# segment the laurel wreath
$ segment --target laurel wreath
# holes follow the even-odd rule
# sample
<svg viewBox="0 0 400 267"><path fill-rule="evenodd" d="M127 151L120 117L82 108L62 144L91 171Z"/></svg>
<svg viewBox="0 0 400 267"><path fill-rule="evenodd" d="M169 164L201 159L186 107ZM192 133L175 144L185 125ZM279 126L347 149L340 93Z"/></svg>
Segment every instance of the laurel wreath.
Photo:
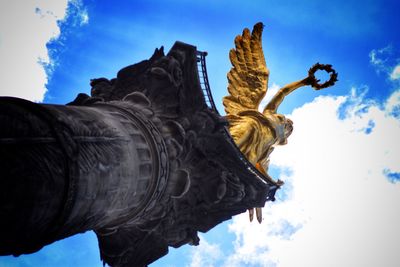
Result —
<svg viewBox="0 0 400 267"><path fill-rule="evenodd" d="M338 79L337 80L338 75L336 71L332 68L332 65L328 64L323 64L317 63L311 67L308 72L310 81L310 85L316 90L320 90L328 87L333 86ZM330 76L330 79L328 80L323 83L318 83L321 81L315 78L315 72L319 70L323 70L327 72Z"/></svg>

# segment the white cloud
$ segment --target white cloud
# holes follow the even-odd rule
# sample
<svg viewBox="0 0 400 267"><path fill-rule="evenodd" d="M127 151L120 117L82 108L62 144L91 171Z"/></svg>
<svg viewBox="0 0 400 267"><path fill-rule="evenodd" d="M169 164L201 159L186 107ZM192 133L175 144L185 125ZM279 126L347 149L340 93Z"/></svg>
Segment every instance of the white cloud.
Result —
<svg viewBox="0 0 400 267"><path fill-rule="evenodd" d="M268 203L264 209L264 222L260 225L248 222L248 214L236 216L230 226L230 230L236 235L235 252L227 257L225 266L240 266L253 264L260 266L400 266L400 255L397 250L400 245L400 182L395 181L389 182L388 172L399 178L400 168L400 146L398 140L400 133L400 121L393 116L393 107L400 107L400 90L395 92L388 100L383 108L371 101L360 101L361 97L353 90L351 96L333 97L320 97L296 110L289 116L294 122L294 131L287 145L275 150L271 158L271 163L279 167L292 169L289 175L280 178L293 185L287 200ZM345 103L346 118L338 119L337 113Z"/></svg>
<svg viewBox="0 0 400 267"><path fill-rule="evenodd" d="M259 106L259 111L262 112L265 107L276 93L277 93L280 88L280 86L275 83L274 83L270 86L269 87L266 96L264 97Z"/></svg>
<svg viewBox="0 0 400 267"><path fill-rule="evenodd" d="M201 237L201 241L199 246L192 250L193 254L191 256L191 262L189 266L190 267L211 267L216 266L216 261L220 258L222 258L222 252L220 248L217 244L212 244L208 243L204 237Z"/></svg>
<svg viewBox="0 0 400 267"><path fill-rule="evenodd" d="M57 21L63 19L66 13L67 1L24 1L6 0L0 2L0 35L1 41L0 45L1 71L1 76L2 86L0 94L5 95L20 97L35 101L42 101L46 91L47 75L42 65L38 61L48 64L50 61L46 45L49 40L57 37L60 33Z"/></svg>
<svg viewBox="0 0 400 267"><path fill-rule="evenodd" d="M394 80L400 79L400 64L396 66L395 66L392 71L390 75L390 77L393 81Z"/></svg>
<svg viewBox="0 0 400 267"><path fill-rule="evenodd" d="M0 95L14 96L36 101L42 101L46 92L46 85L48 78L43 65L52 65L46 45L50 41L59 37L60 31L57 23L68 17L68 3L73 7L77 8L81 11L73 15L78 17L81 24L88 23L88 16L86 10L82 8L81 2L76 0L71 1L65 0L52 1L46 0L33 1L3 0L0 3L0 79L2 83L0 91Z"/></svg>

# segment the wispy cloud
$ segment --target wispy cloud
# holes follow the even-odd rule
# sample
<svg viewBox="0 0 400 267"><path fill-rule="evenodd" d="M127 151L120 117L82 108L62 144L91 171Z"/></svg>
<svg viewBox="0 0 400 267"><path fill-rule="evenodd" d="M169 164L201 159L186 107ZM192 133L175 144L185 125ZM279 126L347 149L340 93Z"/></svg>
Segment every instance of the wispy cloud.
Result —
<svg viewBox="0 0 400 267"><path fill-rule="evenodd" d="M393 51L393 47L390 45L386 46L386 47L378 49L373 49L369 54L370 62L373 66L377 68L378 71L386 70L387 69L387 65L392 55Z"/></svg>
<svg viewBox="0 0 400 267"><path fill-rule="evenodd" d="M400 119L400 90L396 91L388 98L386 102L385 109L386 113L390 115L399 119Z"/></svg>
<svg viewBox="0 0 400 267"><path fill-rule="evenodd" d="M385 47L380 49L374 49L370 52L369 56L371 65L375 68L378 73L383 73L387 75L391 81L395 81L400 79L400 66L399 62L400 60L400 56L391 44Z"/></svg>
<svg viewBox="0 0 400 267"><path fill-rule="evenodd" d="M396 80L400 79L400 64L398 65L396 65L393 69L390 75L390 79L392 80Z"/></svg>
<svg viewBox="0 0 400 267"><path fill-rule="evenodd" d="M87 9L84 5L82 1L83 0L69 0L67 12L67 18L64 20L71 19L71 22L72 26L82 26L89 23L89 17Z"/></svg>
<svg viewBox="0 0 400 267"><path fill-rule="evenodd" d="M6 0L0 2L0 59L0 79L2 82L2 86L0 90L0 95L16 96L38 102L42 101L47 90L46 85L48 81L48 73L45 71L54 63L46 46L47 43L56 39L60 36L60 22L70 16L76 16L77 23L81 25L88 23L89 18L81 2L77 0L69 1L65 0L55 1L16 1ZM70 12L73 8L78 9L80 12Z"/></svg>
<svg viewBox="0 0 400 267"><path fill-rule="evenodd" d="M223 256L222 250L220 249L219 245L215 244L211 244L207 242L207 240L203 237L201 237L201 241L200 245L193 250L192 251L191 261L189 266L187 267L208 267L219 266L217 265L216 264L217 260L222 258Z"/></svg>

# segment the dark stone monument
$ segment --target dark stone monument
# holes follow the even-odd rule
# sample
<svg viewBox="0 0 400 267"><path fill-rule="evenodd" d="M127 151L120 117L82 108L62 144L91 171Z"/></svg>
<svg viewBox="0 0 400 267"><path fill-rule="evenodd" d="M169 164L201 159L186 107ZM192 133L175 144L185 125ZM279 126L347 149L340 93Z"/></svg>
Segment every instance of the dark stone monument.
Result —
<svg viewBox="0 0 400 267"><path fill-rule="evenodd" d="M66 105L37 104L25 100L8 97L0 97L0 166L1 170L0 189L0 255L18 255L38 251L44 246L60 239L90 230L94 230L98 238L101 257L104 262L112 266L145 266L168 253L168 246L179 247L187 243L194 245L199 243L197 232L206 232L223 221L252 207L262 207L267 200L272 200L279 185L264 179L262 174L244 158L227 132L225 119L219 115L214 106L208 85L204 60L206 53L197 51L195 47L177 41L168 54L164 55L163 48L157 49L151 58L119 70L117 78L109 80L104 78L91 80L91 96L80 93L74 101Z"/></svg>

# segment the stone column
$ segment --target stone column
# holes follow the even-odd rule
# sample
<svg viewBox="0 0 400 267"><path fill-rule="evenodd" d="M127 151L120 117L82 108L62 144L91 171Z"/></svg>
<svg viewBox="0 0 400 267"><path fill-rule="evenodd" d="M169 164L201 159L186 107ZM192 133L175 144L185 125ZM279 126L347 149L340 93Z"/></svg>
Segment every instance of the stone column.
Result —
<svg viewBox="0 0 400 267"><path fill-rule="evenodd" d="M117 77L110 80L102 78L92 80L91 96L81 94L72 102L66 105L45 105L8 97L0 98L0 255L16 255L35 252L45 245L77 233L94 230L98 238L101 257L105 263L114 266L145 266L166 254L169 246L178 247L188 243L194 245L199 243L198 232L206 232L223 221L252 207L262 207L267 200L273 200L278 187L271 183L248 162L232 140L226 128L227 121L214 110L207 107L200 83L197 67L197 49L193 46L177 42L166 56L162 49L157 49L150 59L124 68L118 72Z"/></svg>
<svg viewBox="0 0 400 267"><path fill-rule="evenodd" d="M0 168L1 172L0 187L0 254L17 254L36 251L44 245L65 237L81 232L119 225L132 220L150 203L153 198L164 187L168 168L163 140L155 125L143 114L144 106L126 101L117 101L86 106L41 105L14 98L0 98L0 124L7 127L0 127Z"/></svg>

